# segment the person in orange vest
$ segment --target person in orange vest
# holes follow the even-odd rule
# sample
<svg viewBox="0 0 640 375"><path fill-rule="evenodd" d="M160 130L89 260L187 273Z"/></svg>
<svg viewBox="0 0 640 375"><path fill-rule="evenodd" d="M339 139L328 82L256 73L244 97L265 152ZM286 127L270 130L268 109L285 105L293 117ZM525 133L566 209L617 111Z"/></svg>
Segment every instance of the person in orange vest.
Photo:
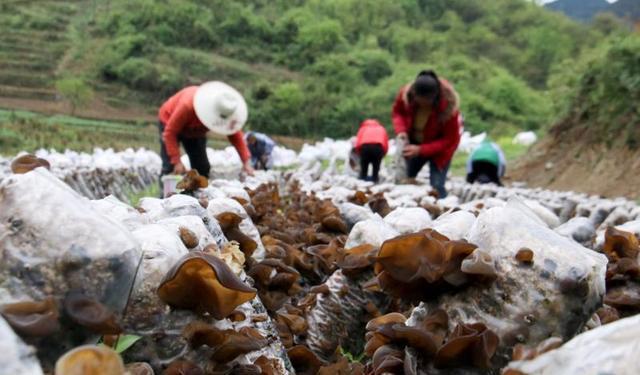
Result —
<svg viewBox="0 0 640 375"><path fill-rule="evenodd" d="M210 171L210 163L207 156L206 149L207 140L206 135L209 130L225 135L237 151L243 164L243 171L250 175L254 173L250 163L250 154L241 129L247 120L248 112L246 102L239 92L223 82L214 81L205 83L199 86L190 86L181 90L168 99L159 109L159 123L162 165L161 175L172 174L180 175L186 173L186 168L181 161L180 144L182 144L190 162L191 168L197 170L200 175L209 177Z"/></svg>
<svg viewBox="0 0 640 375"><path fill-rule="evenodd" d="M446 197L445 183L449 167L454 154L460 141L463 124L462 117L459 110L459 100L458 95L451 84L447 81L438 77L434 71L426 70L419 73L414 81L404 86L399 90L392 108L392 121L397 136L404 145L403 155L406 160L406 173L409 178L415 178L426 163L429 163L430 173L430 183L436 190L441 198Z"/></svg>
<svg viewBox="0 0 640 375"><path fill-rule="evenodd" d="M360 164L360 179L371 181L377 183L379 179L379 173L381 162L388 151L388 136L386 130L377 120L371 119L367 119L361 123L356 137L355 150L359 156ZM368 173L369 165L372 165L372 174L370 178Z"/></svg>

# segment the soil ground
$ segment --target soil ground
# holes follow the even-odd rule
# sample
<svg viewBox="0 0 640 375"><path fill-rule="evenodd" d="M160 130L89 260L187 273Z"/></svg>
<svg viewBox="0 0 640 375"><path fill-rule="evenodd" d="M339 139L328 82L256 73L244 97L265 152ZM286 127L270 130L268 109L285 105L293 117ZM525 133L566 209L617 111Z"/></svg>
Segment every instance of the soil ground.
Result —
<svg viewBox="0 0 640 375"><path fill-rule="evenodd" d="M609 197L624 196L631 199L640 200L640 150L634 151L624 147L610 147L600 144L591 145L578 141L571 142L555 139L549 136L534 146L514 164L509 175L510 181L523 181L532 187L543 187L555 190L571 190Z"/></svg>

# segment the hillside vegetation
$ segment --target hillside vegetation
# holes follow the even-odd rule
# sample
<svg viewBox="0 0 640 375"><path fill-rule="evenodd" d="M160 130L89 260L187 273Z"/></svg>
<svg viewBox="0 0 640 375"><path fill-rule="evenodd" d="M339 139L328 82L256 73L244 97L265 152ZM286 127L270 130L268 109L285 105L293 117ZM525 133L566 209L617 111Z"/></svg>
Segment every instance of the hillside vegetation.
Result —
<svg viewBox="0 0 640 375"><path fill-rule="evenodd" d="M55 80L79 77L96 92L96 100L86 106L87 115L121 114L133 103L141 103L148 119L153 117L158 104L169 95L185 85L215 79L227 81L245 93L250 105L250 127L272 133L310 137L351 135L360 121L367 117L378 117L388 126L391 103L399 87L413 78L422 69L433 68L454 83L461 95L466 127L474 132L489 130L497 135L508 134L520 129L540 129L553 118L553 100L547 93L550 74L561 61L579 54L584 48L603 40L607 31L579 24L522 0L497 0L489 2L472 2L460 0L273 0L162 0L44 1L3 2L0 23L7 26L6 47L0 55L0 65L8 68L0 72L0 82L12 88L0 88L0 96L12 96L26 88L32 90L19 95L42 98L35 88L55 97ZM46 49L56 46L47 42L48 38L57 38L63 42L49 55L32 59L41 49L32 47L33 43ZM25 66L26 61L43 64L43 74Z"/></svg>
<svg viewBox="0 0 640 375"><path fill-rule="evenodd" d="M640 182L640 130L640 36L636 34L621 38L615 38L587 52L571 66L558 72L558 81L553 83L554 91L565 93L565 100L557 103L563 116L550 130L548 138L533 148L521 162L515 177L537 185L549 186L560 189L573 189L612 196L623 195L640 199L637 187Z"/></svg>

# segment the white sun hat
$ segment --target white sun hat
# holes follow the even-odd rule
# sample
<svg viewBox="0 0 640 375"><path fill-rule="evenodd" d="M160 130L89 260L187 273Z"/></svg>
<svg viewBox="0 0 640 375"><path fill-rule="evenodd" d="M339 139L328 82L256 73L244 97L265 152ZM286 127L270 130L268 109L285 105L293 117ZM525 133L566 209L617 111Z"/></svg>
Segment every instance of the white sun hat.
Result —
<svg viewBox="0 0 640 375"><path fill-rule="evenodd" d="M235 133L242 129L248 118L248 110L246 102L241 94L234 88L222 82L216 81L212 81L200 85L195 94L194 99L194 106L195 112L198 118L207 128L216 133L224 135L230 135Z"/></svg>

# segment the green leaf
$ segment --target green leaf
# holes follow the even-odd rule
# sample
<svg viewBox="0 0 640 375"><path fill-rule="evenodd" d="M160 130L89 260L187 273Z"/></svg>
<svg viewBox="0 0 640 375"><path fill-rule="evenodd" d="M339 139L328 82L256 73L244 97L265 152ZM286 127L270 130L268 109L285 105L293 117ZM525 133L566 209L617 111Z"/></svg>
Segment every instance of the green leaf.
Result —
<svg viewBox="0 0 640 375"><path fill-rule="evenodd" d="M117 353L121 354L133 345L139 340L143 337L140 336L134 335L121 335L118 339L116 345L114 349Z"/></svg>

